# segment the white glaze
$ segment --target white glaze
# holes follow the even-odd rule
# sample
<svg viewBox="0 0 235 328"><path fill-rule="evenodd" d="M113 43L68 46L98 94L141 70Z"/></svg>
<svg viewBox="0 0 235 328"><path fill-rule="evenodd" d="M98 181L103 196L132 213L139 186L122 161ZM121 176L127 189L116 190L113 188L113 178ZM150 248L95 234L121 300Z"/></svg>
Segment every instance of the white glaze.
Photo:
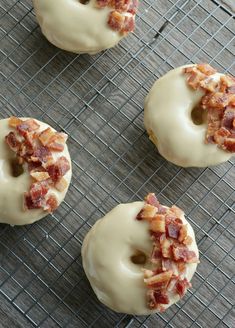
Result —
<svg viewBox="0 0 235 328"><path fill-rule="evenodd" d="M82 252L83 266L88 279L99 300L112 309L117 312L140 315L146 315L156 312L147 307L146 293L147 289L143 280L144 279L141 265L133 264L130 259L137 249L149 256L153 247L150 238L148 222L135 220L137 215L144 205L144 202L134 202L127 204L121 204L116 207L107 214L94 225L85 238L82 247ZM185 276L190 281L196 269L197 264L187 264ZM190 250L194 250L198 257L198 251L192 227L188 223L188 233L193 239L193 243L189 247ZM167 307L179 300L179 296L175 293L171 295L171 302ZM185 218L181 217L184 223L187 223Z"/></svg>
<svg viewBox="0 0 235 328"><path fill-rule="evenodd" d="M93 54L116 45L123 37L120 33L112 30L107 24L109 14L112 9L107 7L105 8L99 9L95 7L96 0L92 0L86 5L80 3L79 0L33 0L34 7L36 16L42 31L42 32L49 41L56 46L62 49L77 53L86 53Z"/></svg>
<svg viewBox="0 0 235 328"><path fill-rule="evenodd" d="M230 159L233 154L220 149L214 144L205 144L205 139L207 126L206 122L201 125L195 125L191 118L191 113L193 109L200 101L204 93L200 90L194 90L189 87L186 82L186 76L183 72L183 66L171 71L156 81L145 100L144 119L145 127L149 134L153 133L152 139L156 138L155 143L160 154L169 161L177 165L185 167L204 167L221 163ZM217 73L214 77L216 80L221 75Z"/></svg>
<svg viewBox="0 0 235 328"><path fill-rule="evenodd" d="M26 167L24 169L24 173L18 177L13 177L11 173L10 162L15 156L14 152L10 150L9 146L5 143L5 136L11 131L15 130L8 127L8 119L5 119L0 121L0 223L5 223L13 225L21 225L30 224L46 216L48 212L38 209L23 211L23 194L28 191L32 180ZM54 159L65 156L71 164L70 156L66 144L63 152L52 152L53 157ZM51 188L48 194L52 193L56 195L59 203L62 202L66 194L68 187L62 192L58 192L55 188ZM71 178L72 170L70 169L64 177L69 185ZM49 127L49 125L36 120L40 125L40 131L41 131Z"/></svg>

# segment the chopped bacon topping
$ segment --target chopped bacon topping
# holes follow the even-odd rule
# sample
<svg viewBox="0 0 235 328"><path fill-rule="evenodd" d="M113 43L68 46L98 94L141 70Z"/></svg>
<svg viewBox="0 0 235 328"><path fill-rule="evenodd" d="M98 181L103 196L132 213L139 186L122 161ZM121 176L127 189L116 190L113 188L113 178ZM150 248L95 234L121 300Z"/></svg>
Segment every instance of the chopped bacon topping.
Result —
<svg viewBox="0 0 235 328"><path fill-rule="evenodd" d="M198 263L198 255L187 246L193 243L192 237L188 235L187 224L182 223L184 214L182 210L175 206L168 208L161 205L154 194L150 192L145 199L145 205L136 217L139 220L144 220L149 223L150 231L150 235L153 242L152 254L150 255L151 269L143 269L144 281L148 289L147 294L147 303L149 308L163 312L165 309L163 305L165 304L169 304L169 296L172 292L177 293L181 298L185 293L186 291L191 285L186 278L186 266L192 263Z"/></svg>
<svg viewBox="0 0 235 328"><path fill-rule="evenodd" d="M125 34L133 31L135 27L135 16L137 12L138 6L138 0L96 0L96 4L98 8L102 8L109 7L113 9L109 14L108 20L108 24L111 29L121 33L121 34Z"/></svg>
<svg viewBox="0 0 235 328"><path fill-rule="evenodd" d="M205 93L201 100L201 108L207 112L207 130L205 138L205 143L217 144L219 148L229 152L235 152L235 78L231 76L227 75L215 76L216 70L207 64L200 64L184 68L184 73L188 75L187 80L188 85L195 90L202 89Z"/></svg>
<svg viewBox="0 0 235 328"><path fill-rule="evenodd" d="M39 123L33 119L29 119L23 120L12 116L9 120L9 127L15 129L15 132L11 131L5 138L6 143L12 151L14 151L19 164L27 163L30 174L33 180L28 192L24 193L24 210L35 209L42 209L51 212L55 210L58 206L58 201L55 195L49 193L50 188L54 187L61 192L67 188L67 182L64 176L70 169L70 164L66 157L62 156L55 161L52 155L52 151L60 152L63 151L67 138L66 134L56 132L49 127L41 132Z"/></svg>

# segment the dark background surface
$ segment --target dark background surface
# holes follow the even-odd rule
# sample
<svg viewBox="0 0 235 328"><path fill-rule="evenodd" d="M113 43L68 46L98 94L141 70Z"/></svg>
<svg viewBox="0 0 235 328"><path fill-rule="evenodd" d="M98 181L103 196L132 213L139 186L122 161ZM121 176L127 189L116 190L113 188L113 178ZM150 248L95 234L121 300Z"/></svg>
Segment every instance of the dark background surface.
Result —
<svg viewBox="0 0 235 328"><path fill-rule="evenodd" d="M234 327L234 301L235 289L233 280L235 261L234 241L235 215L235 170L234 159L216 167L201 169L183 169L165 161L158 153L148 138L143 125L143 101L154 81L170 69L191 62L209 62L222 72L235 73L234 59L235 47L234 33L235 29L234 17L225 5L221 6L218 1L188 1L150 0L141 2L136 31L121 42L117 47L94 56L72 54L58 49L48 43L42 35L34 17L31 0L0 0L0 62L1 68L0 119L11 115L32 116L52 125L56 129L65 131L70 137L68 143L73 161L73 180L65 201L54 214L31 226L20 227L0 226L0 326L5 327L138 327ZM193 279L193 287L182 301L172 307L164 314L147 317L135 317L114 313L98 302L83 272L80 253L83 238L95 221L118 203L141 199L149 192L156 192L161 202L167 205L175 203L184 209L188 219L195 230L200 252L201 262Z"/></svg>

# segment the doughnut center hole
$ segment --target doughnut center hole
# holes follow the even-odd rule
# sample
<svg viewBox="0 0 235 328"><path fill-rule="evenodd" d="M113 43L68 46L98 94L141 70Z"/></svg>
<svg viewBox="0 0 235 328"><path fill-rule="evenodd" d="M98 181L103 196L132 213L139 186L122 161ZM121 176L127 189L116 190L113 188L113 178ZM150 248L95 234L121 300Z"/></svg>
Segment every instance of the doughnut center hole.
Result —
<svg viewBox="0 0 235 328"><path fill-rule="evenodd" d="M10 163L11 173L13 177L18 177L24 173L24 171L23 166L18 163L18 159L16 158L12 159L11 158Z"/></svg>
<svg viewBox="0 0 235 328"><path fill-rule="evenodd" d="M80 3L84 5L86 5L91 1L89 0L79 0Z"/></svg>
<svg viewBox="0 0 235 328"><path fill-rule="evenodd" d="M144 265L146 263L147 259L146 255L141 251L137 250L130 258L130 259L133 264L140 265Z"/></svg>
<svg viewBox="0 0 235 328"><path fill-rule="evenodd" d="M199 104L197 105L193 108L193 109L191 113L191 118L194 124L197 125L201 125L205 122L206 118L206 111L202 109L202 108Z"/></svg>

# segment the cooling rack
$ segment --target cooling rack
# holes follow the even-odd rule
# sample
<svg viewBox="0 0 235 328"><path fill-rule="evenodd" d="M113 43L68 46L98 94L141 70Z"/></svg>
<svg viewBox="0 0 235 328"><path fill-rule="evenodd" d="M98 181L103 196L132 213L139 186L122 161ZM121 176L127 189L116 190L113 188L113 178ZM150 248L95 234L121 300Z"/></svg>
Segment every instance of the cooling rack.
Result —
<svg viewBox="0 0 235 328"><path fill-rule="evenodd" d="M25 318L24 324L17 318L7 326L16 327L151 327L235 327L234 299L235 291L234 281L235 261L234 237L235 225L235 170L234 159L220 166L202 169L183 169L165 161L158 153L148 138L143 126L143 100L155 80L170 69L190 62L208 62L213 64L217 69L234 75L235 25L232 10L224 2L205 0L141 0L136 31L114 48L94 56L76 55L59 50L46 41L36 23L31 0L0 0L1 25L0 30L1 91L0 98L1 107L0 118L12 115L33 116L70 135L68 143L73 161L73 180L65 201L55 213L35 224L22 227L0 226L0 313L9 306L17 309L18 318ZM141 317L114 313L98 302L83 272L81 261L81 246L84 237L96 220L118 203L141 199L149 192L155 192L163 204L170 205L174 203L185 209L187 217L195 230L199 248L201 262L193 279L193 287L182 300L163 314Z"/></svg>

